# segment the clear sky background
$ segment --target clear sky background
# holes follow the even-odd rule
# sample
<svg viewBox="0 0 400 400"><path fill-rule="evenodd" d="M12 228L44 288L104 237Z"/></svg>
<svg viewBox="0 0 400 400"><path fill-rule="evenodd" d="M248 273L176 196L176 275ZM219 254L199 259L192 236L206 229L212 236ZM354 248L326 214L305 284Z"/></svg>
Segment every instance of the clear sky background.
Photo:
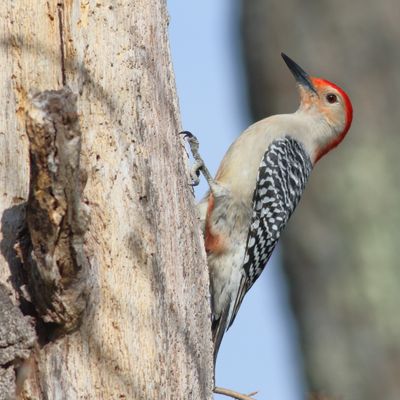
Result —
<svg viewBox="0 0 400 400"><path fill-rule="evenodd" d="M230 0L204 0L197 2L187 2L176 0L169 0L170 24L170 40L182 119L182 128L193 132L200 140L200 151L210 170L214 175L225 152L236 136L251 123L247 102L244 75L240 53L239 16L238 2ZM276 253L261 276L245 298L234 324L225 336L219 354L216 373L216 385L245 393L258 390L257 400L304 400L306 391L300 364L295 324L289 307L286 287L279 263L279 257ZM207 189L204 180L196 191L199 200ZM223 396L215 396L216 399L227 399Z"/></svg>

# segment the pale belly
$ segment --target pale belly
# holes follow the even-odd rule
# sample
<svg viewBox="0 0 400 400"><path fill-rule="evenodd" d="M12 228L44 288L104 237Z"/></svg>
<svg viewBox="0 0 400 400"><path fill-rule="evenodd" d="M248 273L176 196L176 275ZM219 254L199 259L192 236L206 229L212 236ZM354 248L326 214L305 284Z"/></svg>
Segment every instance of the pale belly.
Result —
<svg viewBox="0 0 400 400"><path fill-rule="evenodd" d="M245 250L245 242L242 241L235 244L225 253L216 257L212 254L209 254L207 259L210 275L210 279L212 287L212 297L213 313L215 318L218 319L226 307L232 307L239 289L240 282L242 277L242 268Z"/></svg>
<svg viewBox="0 0 400 400"><path fill-rule="evenodd" d="M217 320L227 307L231 308L236 299L243 272L242 267L244 259L246 243L251 216L251 209L245 206L243 202L235 201L229 195L221 198L216 201L210 222L212 232L217 235L222 235L224 243L224 251L216 254L211 252L208 253L207 260L212 288L212 303L214 316Z"/></svg>

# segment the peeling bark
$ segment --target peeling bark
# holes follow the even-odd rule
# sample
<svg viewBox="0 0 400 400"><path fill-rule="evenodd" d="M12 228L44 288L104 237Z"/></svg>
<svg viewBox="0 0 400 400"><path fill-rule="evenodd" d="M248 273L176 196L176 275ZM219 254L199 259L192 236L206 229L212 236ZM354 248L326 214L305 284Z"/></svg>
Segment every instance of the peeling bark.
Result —
<svg viewBox="0 0 400 400"><path fill-rule="evenodd" d="M61 325L59 333L77 328L82 313L86 305L87 298L85 276L89 267L83 248L83 239L88 223L88 209L81 201L80 166L81 135L76 107L76 97L68 88L57 91L46 91L33 96L27 114L26 129L30 144L30 186L26 214L28 240L23 240L17 245L29 280L29 290L37 311L43 320Z"/></svg>

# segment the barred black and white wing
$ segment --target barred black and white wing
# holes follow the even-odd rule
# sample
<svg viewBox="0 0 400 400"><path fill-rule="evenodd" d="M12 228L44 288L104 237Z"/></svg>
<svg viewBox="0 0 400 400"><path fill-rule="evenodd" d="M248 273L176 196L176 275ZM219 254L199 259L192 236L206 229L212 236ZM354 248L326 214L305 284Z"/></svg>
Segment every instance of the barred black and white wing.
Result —
<svg viewBox="0 0 400 400"><path fill-rule="evenodd" d="M245 294L259 277L271 255L283 229L298 203L312 169L312 164L309 156L301 143L288 136L272 142L265 153L260 165L256 186L253 197L253 210L250 228L248 233L243 265L243 276L241 280L239 289L228 323L228 328L232 325Z"/></svg>

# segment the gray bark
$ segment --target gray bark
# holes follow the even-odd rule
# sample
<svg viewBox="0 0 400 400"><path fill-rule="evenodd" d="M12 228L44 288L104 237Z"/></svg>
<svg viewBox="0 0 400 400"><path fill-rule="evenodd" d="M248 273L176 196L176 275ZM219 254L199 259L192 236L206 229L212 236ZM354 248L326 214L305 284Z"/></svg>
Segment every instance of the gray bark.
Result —
<svg viewBox="0 0 400 400"><path fill-rule="evenodd" d="M9 294L5 286L0 285L0 399L11 399L15 397L16 389L16 378L14 370L21 367L23 363L30 355L33 349L36 339L35 331L28 317L24 317L20 309L13 304L9 298Z"/></svg>
<svg viewBox="0 0 400 400"><path fill-rule="evenodd" d="M208 279L205 256L188 175L184 146L179 136L179 116L167 35L168 18L164 1L121 1L110 3L67 0L60 2L6 2L0 6L1 33L0 56L2 63L0 122L0 179L4 194L0 196L1 234L0 280L13 304L8 302L8 312L21 312L32 317L22 327L24 350L0 366L1 376L8 380L8 392L17 391L20 398L43 399L103 398L108 399L209 399L212 391L212 355ZM32 326L36 327L37 341L34 347Z"/></svg>

